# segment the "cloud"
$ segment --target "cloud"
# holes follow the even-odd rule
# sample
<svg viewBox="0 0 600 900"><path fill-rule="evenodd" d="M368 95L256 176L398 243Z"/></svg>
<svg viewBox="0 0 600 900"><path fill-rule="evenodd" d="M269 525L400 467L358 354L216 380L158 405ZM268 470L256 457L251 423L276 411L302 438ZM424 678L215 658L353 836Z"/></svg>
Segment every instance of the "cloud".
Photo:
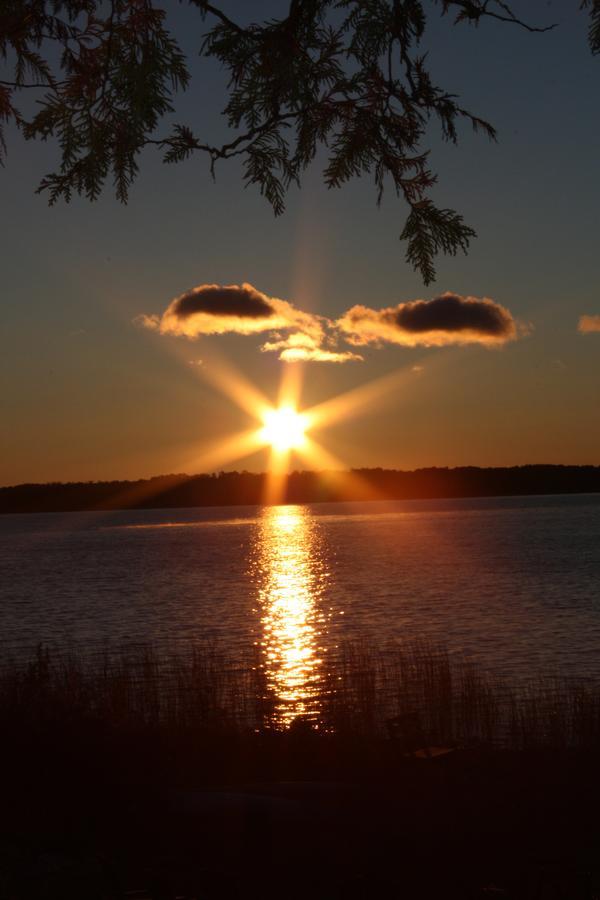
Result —
<svg viewBox="0 0 600 900"><path fill-rule="evenodd" d="M351 361L360 361L365 359L360 355L350 351L332 351L322 348L286 348L280 354L279 359L289 362L308 361L340 363Z"/></svg>
<svg viewBox="0 0 600 900"><path fill-rule="evenodd" d="M287 301L266 295L247 283L240 285L221 286L207 283L196 287L173 299L161 317L144 315L137 317L138 324L165 334L184 336L193 339L203 335L234 333L245 335L283 329L298 329L314 335L316 340L324 332L319 317L303 312Z"/></svg>
<svg viewBox="0 0 600 900"><path fill-rule="evenodd" d="M289 302L260 292L250 284L220 286L212 284L200 285L172 300L162 316L141 314L133 320L136 324L163 334L182 336L194 339L202 335L233 333L246 335L270 332L272 336L260 347L263 352L278 352L280 359L287 362L310 361L342 363L363 358L350 350L336 350L337 336L332 333L332 323L328 319L302 311ZM289 330L290 334L281 334Z"/></svg>
<svg viewBox="0 0 600 900"><path fill-rule="evenodd" d="M152 330L158 331L160 327L160 317L156 315L139 314L132 319L133 323L138 326Z"/></svg>
<svg viewBox="0 0 600 900"><path fill-rule="evenodd" d="M577 331L582 334L586 334L600 332L600 315L582 315L579 319Z"/></svg>
<svg viewBox="0 0 600 900"><path fill-rule="evenodd" d="M237 285L202 284L173 299L162 314L138 315L134 323L164 335L184 336L190 339L218 334L265 335L261 351L275 353L285 362L303 361L337 363L363 360L363 355L347 348L388 343L410 347L476 343L488 346L499 346L527 332L526 326L516 323L508 309L489 299L465 297L448 292L429 300L417 300L401 303L394 307L375 309L362 305L354 305L336 321L300 310L291 302L264 294L248 283ZM580 321L580 331L583 321L600 319L584 315Z"/></svg>
<svg viewBox="0 0 600 900"><path fill-rule="evenodd" d="M377 344L385 342L408 346L438 346L477 343L489 346L498 346L515 339L524 329L519 329L510 312L498 303L486 298L465 297L449 292L429 300L415 300L378 310L360 305L352 307L335 324L344 333L346 341L354 345Z"/></svg>
<svg viewBox="0 0 600 900"><path fill-rule="evenodd" d="M280 338L267 342L260 347L263 352L279 352L279 359L288 362L308 361L342 363L347 361L362 360L362 356L350 351L340 351L333 349L328 349L322 346L322 339L316 340L309 334L298 332L291 334L285 338ZM329 342L333 342L333 338L327 338Z"/></svg>

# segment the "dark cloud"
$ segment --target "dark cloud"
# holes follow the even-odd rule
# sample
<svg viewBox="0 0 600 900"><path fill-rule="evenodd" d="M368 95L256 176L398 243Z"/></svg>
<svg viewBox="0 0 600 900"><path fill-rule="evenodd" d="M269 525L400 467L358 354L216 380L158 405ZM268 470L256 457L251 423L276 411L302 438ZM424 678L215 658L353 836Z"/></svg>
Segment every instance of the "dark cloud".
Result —
<svg viewBox="0 0 600 900"><path fill-rule="evenodd" d="M448 292L429 300L416 300L381 309L355 305L336 321L300 310L291 302L264 294L248 283L238 285L202 284L173 299L161 315L141 315L134 320L142 326L165 334L185 336L192 339L205 335L233 333L245 335L267 333L260 350L278 353L280 359L287 362L306 361L340 363L363 359L360 355L343 346L390 343L411 347L477 343L489 346L499 346L528 331L521 325L517 325L508 309L488 298L465 297ZM579 330L594 330L592 317L583 317Z"/></svg>
<svg viewBox="0 0 600 900"><path fill-rule="evenodd" d="M391 316L391 321L400 328L413 333L419 333L436 331L453 332L469 331L488 336L506 336L512 333L513 321L509 313L499 305L487 300L479 300L472 298L464 298L455 294L447 293L429 301L419 300L400 305Z"/></svg>
<svg viewBox="0 0 600 900"><path fill-rule="evenodd" d="M275 315L275 310L266 297L247 283L241 286L234 285L221 287L217 285L204 285L194 288L177 298L171 305L171 313L179 319L185 320L194 315L200 313L216 316L247 318L268 318Z"/></svg>
<svg viewBox="0 0 600 900"><path fill-rule="evenodd" d="M498 303L486 298L465 297L448 292L430 300L418 300L405 302L393 307L377 310L361 305L353 307L336 323L349 342L357 345L384 342L395 343L407 346L441 346L451 344L478 343L488 345L498 345L517 337L517 326L510 312Z"/></svg>
<svg viewBox="0 0 600 900"><path fill-rule="evenodd" d="M260 347L264 352L277 352L281 360L288 362L312 361L338 363L362 359L359 355L348 350L336 350L337 335L328 319L304 312L287 301L266 295L245 282L241 285L222 286L211 284L200 285L173 299L162 315L140 315L135 320L137 324L164 334L182 335L193 339L203 335L234 333L248 335L269 331L270 338Z"/></svg>
<svg viewBox="0 0 600 900"><path fill-rule="evenodd" d="M142 326L157 330L163 334L183 335L192 338L206 335L230 333L247 334L291 329L310 335L317 343L323 335L322 319L298 309L290 302L264 294L248 283L240 285L225 285L205 284L195 287L172 300L162 316L139 316L137 320Z"/></svg>

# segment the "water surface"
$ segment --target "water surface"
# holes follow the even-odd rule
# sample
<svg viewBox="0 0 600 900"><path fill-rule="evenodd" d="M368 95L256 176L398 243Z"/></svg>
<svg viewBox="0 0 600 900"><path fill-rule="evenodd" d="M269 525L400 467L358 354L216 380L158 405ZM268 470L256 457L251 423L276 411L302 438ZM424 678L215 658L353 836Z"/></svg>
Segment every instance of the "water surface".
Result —
<svg viewBox="0 0 600 900"><path fill-rule="evenodd" d="M0 521L0 627L4 646L28 649L39 642L84 647L142 641L170 644L214 638L234 655L255 647L284 719L306 711L328 655L344 640L361 638L376 646L418 637L443 642L453 651L472 657L489 670L515 679L556 667L566 674L600 676L600 495L292 506L133 511L1 516Z"/></svg>

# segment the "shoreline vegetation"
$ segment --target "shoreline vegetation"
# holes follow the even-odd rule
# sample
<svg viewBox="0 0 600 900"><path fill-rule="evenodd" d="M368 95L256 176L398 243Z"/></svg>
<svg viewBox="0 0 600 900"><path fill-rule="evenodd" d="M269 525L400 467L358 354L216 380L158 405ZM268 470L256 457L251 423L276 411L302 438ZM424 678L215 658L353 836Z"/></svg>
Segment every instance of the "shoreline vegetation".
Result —
<svg viewBox="0 0 600 900"><path fill-rule="evenodd" d="M489 679L479 668L435 645L414 643L381 649L349 644L327 661L313 710L284 729L277 725L277 704L257 657L231 659L216 646L200 644L174 650L139 645L85 655L40 647L30 657L4 658L0 671L0 713L3 802L0 814L0 897L161 900L241 897L338 898L396 897L425 898L596 898L600 887L598 803L600 799L600 685L550 676L515 689Z"/></svg>
<svg viewBox="0 0 600 900"><path fill-rule="evenodd" d="M526 465L524 466L488 468L472 467L443 468L435 467L417 469L413 471L387 470L379 468L342 471L295 471L288 474L282 484L278 502L289 504L354 501L473 498L477 497L588 493L600 492L600 466ZM100 510L180 508L237 505L263 505L268 492L267 474L235 471L200 475L174 474L133 481L110 481L32 484L24 484L0 488L0 513L22 513Z"/></svg>
<svg viewBox="0 0 600 900"><path fill-rule="evenodd" d="M322 657L319 678L295 698L281 699L271 684L258 649L231 658L215 641L175 645L132 644L85 651L40 645L33 651L6 652L0 668L0 717L14 716L22 728L39 728L51 723L93 723L100 728L193 734L222 738L262 736L288 732L326 741L390 741L401 754L427 756L427 748L483 748L510 751L576 749L600 750L600 679L564 676L556 672L541 673L527 681L514 684L485 672L479 664L434 642L416 640L375 648L362 642L346 642ZM5 720L3 734L12 731Z"/></svg>

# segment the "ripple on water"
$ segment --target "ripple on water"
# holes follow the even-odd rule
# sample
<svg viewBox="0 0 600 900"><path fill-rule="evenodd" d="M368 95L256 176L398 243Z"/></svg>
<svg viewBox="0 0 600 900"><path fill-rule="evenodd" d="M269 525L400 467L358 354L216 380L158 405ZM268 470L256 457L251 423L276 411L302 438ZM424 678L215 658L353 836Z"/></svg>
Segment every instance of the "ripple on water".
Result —
<svg viewBox="0 0 600 900"><path fill-rule="evenodd" d="M5 516L0 519L0 625L4 643L19 648L43 642L84 646L128 641L175 642L214 638L236 655L257 646L267 680L280 698L279 717L308 713L326 654L343 640L363 638L376 646L405 639L427 638L473 657L491 671L521 678L557 666L566 674L600 674L600 496L580 496L366 504L326 504L310 507L195 509Z"/></svg>

